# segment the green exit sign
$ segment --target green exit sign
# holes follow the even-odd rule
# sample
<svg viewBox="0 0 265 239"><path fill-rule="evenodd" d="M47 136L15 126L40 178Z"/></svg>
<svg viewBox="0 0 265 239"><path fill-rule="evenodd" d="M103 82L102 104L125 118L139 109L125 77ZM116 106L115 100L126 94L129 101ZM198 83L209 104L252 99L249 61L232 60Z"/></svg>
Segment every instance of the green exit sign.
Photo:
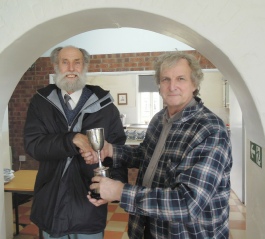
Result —
<svg viewBox="0 0 265 239"><path fill-rule="evenodd" d="M250 141L250 156L251 160L257 164L258 166L262 168L262 148L256 144Z"/></svg>

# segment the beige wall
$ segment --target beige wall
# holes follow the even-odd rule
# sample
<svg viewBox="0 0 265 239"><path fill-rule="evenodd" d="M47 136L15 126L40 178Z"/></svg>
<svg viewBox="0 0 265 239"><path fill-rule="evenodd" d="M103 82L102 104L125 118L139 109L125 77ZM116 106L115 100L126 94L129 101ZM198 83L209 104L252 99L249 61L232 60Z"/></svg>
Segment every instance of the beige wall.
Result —
<svg viewBox="0 0 265 239"><path fill-rule="evenodd" d="M88 74L88 84L97 85L101 86L105 89L110 91L115 101L114 103L118 108L120 112L126 114L126 123L140 123L138 120L137 104L138 86L138 74L144 74L144 72L132 73L124 72L120 72L120 73ZM224 83L222 74L217 70L204 70L204 79L201 85L200 96L206 106L220 117L225 123L229 123L229 110L226 108L224 108L223 101L223 87ZM127 93L128 99L128 105L117 105L117 93Z"/></svg>
<svg viewBox="0 0 265 239"><path fill-rule="evenodd" d="M206 107L207 107L219 116L225 123L225 124L229 124L229 108L225 108L224 105L224 83L223 76L219 71L215 70L206 70L208 71L204 71L204 80L203 80L201 85L200 96L202 99Z"/></svg>
<svg viewBox="0 0 265 239"><path fill-rule="evenodd" d="M89 75L87 84L97 85L101 86L104 90L109 90L111 94L114 99L114 103L118 108L120 112L121 113L126 114L126 123L137 123L137 101L138 83L138 79L137 74L130 73L126 72L122 73L122 72L118 74L110 74L112 75L104 74L94 75L92 76L88 74ZM120 93L127 93L127 98L128 104L126 105L118 105L117 94L119 94Z"/></svg>

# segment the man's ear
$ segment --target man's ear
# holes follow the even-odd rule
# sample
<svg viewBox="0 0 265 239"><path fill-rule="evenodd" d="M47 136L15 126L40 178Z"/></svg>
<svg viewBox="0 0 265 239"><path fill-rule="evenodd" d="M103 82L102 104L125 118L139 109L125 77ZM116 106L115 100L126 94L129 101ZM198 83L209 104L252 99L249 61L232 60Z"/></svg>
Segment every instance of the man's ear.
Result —
<svg viewBox="0 0 265 239"><path fill-rule="evenodd" d="M59 70L58 64L54 63L53 64L53 68L55 73Z"/></svg>

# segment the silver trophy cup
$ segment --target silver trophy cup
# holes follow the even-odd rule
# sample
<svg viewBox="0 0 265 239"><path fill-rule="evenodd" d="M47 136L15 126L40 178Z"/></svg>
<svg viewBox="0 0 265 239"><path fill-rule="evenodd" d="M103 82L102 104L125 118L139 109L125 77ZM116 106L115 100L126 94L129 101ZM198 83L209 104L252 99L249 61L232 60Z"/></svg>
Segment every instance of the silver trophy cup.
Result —
<svg viewBox="0 0 265 239"><path fill-rule="evenodd" d="M93 150L97 152L99 160L99 167L95 169L94 170L94 175L96 176L109 177L109 169L108 167L104 167L102 164L100 156L100 152L102 149L104 145L104 128L95 128L93 129L85 131L88 138L88 140ZM99 199L100 197L98 190L94 190L91 192L91 196L94 198L95 198Z"/></svg>

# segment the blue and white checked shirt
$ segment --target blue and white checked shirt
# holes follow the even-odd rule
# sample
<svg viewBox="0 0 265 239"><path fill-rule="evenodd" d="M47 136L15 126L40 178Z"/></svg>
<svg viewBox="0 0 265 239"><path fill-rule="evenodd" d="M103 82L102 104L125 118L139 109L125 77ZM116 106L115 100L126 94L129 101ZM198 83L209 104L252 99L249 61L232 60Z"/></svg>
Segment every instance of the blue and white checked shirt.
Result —
<svg viewBox="0 0 265 239"><path fill-rule="evenodd" d="M131 239L142 239L146 217L150 220L150 232L155 239L186 239L190 238L203 239L211 238L222 239L229 238L229 229L228 225L229 215L230 175L232 164L231 145L227 130L222 120L205 107L198 97L195 98L199 102L196 106L188 107L183 111L181 118L174 121L168 135L163 152L160 157L151 188L141 186L143 178L159 138L163 125L163 118L166 109L162 110L153 117L148 127L145 139L139 147L133 148L126 146L114 146L114 167L125 161L129 167L139 168L136 186L125 184L120 203L121 207L130 213L128 234Z"/></svg>

